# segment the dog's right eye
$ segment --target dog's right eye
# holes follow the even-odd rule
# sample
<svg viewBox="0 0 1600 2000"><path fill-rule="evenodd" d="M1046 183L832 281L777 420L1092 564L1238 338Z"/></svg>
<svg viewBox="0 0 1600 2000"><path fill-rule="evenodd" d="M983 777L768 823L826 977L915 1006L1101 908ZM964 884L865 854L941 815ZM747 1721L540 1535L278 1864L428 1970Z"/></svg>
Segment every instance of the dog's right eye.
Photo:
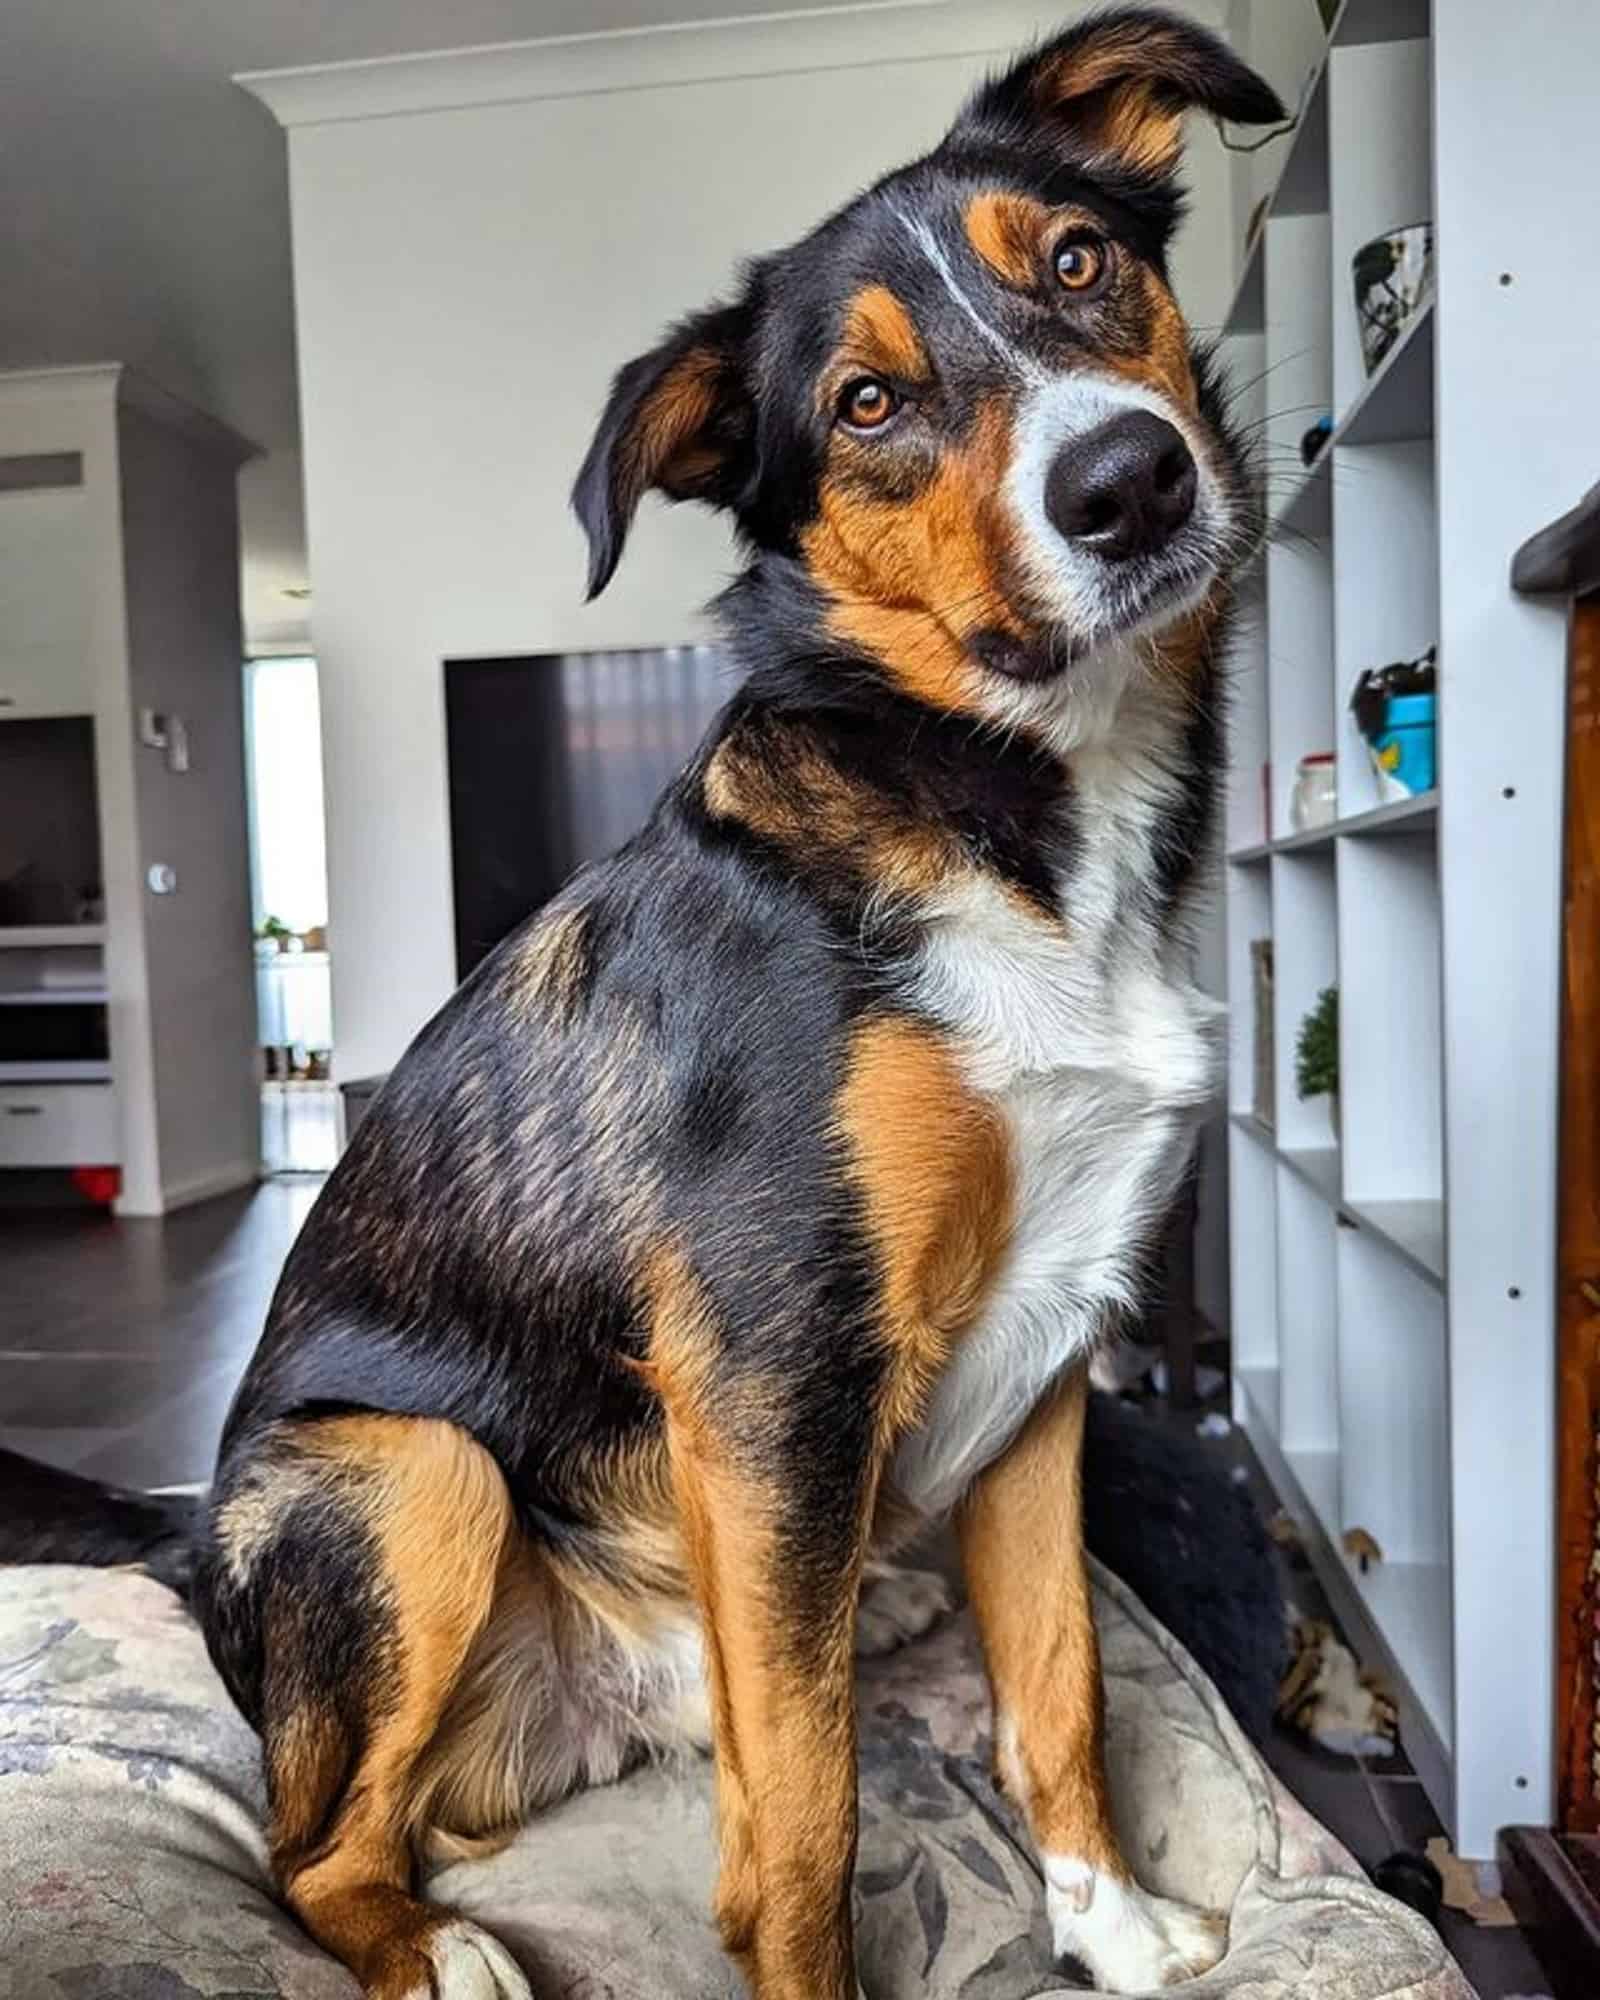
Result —
<svg viewBox="0 0 1600 2000"><path fill-rule="evenodd" d="M847 384L840 393L836 406L837 419L855 431L868 432L883 429L899 408L898 398L888 384L876 377L861 377Z"/></svg>

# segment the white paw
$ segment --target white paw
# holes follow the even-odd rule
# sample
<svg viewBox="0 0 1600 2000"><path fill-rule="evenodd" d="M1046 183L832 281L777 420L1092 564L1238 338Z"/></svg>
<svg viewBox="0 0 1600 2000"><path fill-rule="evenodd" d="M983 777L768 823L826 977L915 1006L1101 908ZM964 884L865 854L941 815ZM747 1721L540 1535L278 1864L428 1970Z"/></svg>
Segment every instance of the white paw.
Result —
<svg viewBox="0 0 1600 2000"><path fill-rule="evenodd" d="M1154 1993L1204 1973L1220 1959L1226 1943L1226 1925L1220 1917L1150 1894L1133 1882L1124 1883L1065 1856L1046 1856L1047 1903L1056 1955L1081 1961L1100 1990L1121 1996Z"/></svg>
<svg viewBox="0 0 1600 2000"><path fill-rule="evenodd" d="M869 1570L857 1615L855 1651L860 1658L888 1654L927 1631L952 1608L949 1590L942 1578L934 1572L879 1564Z"/></svg>
<svg viewBox="0 0 1600 2000"><path fill-rule="evenodd" d="M459 1918L428 1933L417 1949L428 1961L431 1979L414 1987L405 2000L533 2000L531 1988L509 1953L496 1939L475 1925Z"/></svg>

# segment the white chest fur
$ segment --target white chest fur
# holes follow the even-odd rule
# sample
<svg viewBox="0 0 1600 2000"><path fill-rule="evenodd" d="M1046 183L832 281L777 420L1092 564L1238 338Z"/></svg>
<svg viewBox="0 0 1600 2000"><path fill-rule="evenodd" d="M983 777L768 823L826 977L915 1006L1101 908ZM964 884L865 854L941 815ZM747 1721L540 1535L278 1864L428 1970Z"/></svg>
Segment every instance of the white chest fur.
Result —
<svg viewBox="0 0 1600 2000"><path fill-rule="evenodd" d="M948 1511L977 1472L1002 1451L1061 1366L1092 1348L1112 1308L1134 1304L1138 1261L1174 1191L1214 1075L1217 1009L1189 980L1180 947L1164 943L1152 914L1136 892L1151 866L1151 830L1163 801L1147 774L1102 751L1073 759L1081 832L1059 926L1033 916L985 877L953 894L930 933L917 984L916 1001L957 1034L970 1082L1000 1108L1011 1137L1015 1220L1006 1259L980 1322L968 1331L934 1393L925 1422L897 1451L893 1477L900 1493L926 1515Z"/></svg>

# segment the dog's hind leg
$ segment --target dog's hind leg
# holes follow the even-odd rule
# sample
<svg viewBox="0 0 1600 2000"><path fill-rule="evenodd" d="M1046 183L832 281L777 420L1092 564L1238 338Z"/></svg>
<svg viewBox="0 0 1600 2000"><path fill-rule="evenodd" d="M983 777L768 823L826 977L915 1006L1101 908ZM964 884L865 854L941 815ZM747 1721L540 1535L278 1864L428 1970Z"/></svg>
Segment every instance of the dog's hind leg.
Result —
<svg viewBox="0 0 1600 2000"><path fill-rule="evenodd" d="M494 1460L456 1426L432 1420L356 1415L306 1421L280 1431L221 1496L201 1603L214 1653L260 1724L267 1776L272 1862L287 1901L312 1935L355 1973L369 2000L529 2000L529 1987L506 1950L484 1931L412 1897L413 1848L428 1810L429 1751L500 1590L513 1530L509 1495Z"/></svg>

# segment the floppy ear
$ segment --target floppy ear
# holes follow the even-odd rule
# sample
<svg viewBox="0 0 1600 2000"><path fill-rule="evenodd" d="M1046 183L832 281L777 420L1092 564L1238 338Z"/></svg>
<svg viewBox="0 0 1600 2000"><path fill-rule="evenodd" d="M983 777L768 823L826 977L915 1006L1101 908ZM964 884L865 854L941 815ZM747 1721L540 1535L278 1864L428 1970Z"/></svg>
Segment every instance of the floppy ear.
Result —
<svg viewBox="0 0 1600 2000"><path fill-rule="evenodd" d="M978 92L965 117L1054 130L1072 153L1111 160L1122 167L1160 179L1172 175L1181 154L1183 113L1193 107L1230 121L1257 125L1285 120L1286 113L1274 90L1214 34L1185 19L1155 8L1127 8L1098 13L1040 46Z"/></svg>
<svg viewBox="0 0 1600 2000"><path fill-rule="evenodd" d="M729 505L740 489L753 454L754 416L746 369L751 313L743 305L711 308L681 323L655 349L627 364L615 378L607 405L574 486L571 501L590 542L588 597L596 597L613 575L639 502L652 486L675 500L697 498L718 505Z"/></svg>

